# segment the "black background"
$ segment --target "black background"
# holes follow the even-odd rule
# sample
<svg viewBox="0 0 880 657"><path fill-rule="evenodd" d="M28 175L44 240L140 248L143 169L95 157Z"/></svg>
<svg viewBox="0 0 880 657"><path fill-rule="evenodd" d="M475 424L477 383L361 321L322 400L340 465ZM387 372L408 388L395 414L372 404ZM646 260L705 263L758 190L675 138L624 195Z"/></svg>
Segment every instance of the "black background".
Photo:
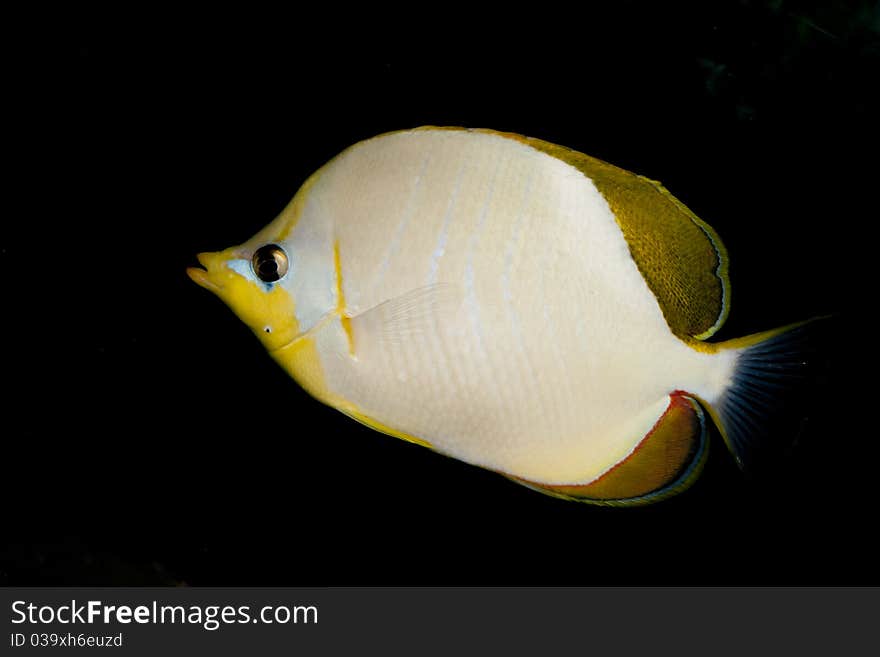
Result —
<svg viewBox="0 0 880 657"><path fill-rule="evenodd" d="M296 13L282 16L94 14L45 15L26 21L27 35L8 57L13 162L1 243L4 304L3 505L1 584L367 585L473 584L878 584L872 541L875 433L870 402L871 278L862 273L876 218L880 6L872 2L722 2L687 5L616 3L614 9L534 7L479 14L473 8L429 7L420 12ZM285 375L233 313L184 275L196 252L240 243L275 217L310 173L348 145L378 133L425 124L491 127L564 144L660 181L722 235L731 257L732 312L719 338L734 337L817 315L836 313L837 338L828 341L825 372L798 447L772 477L750 483L740 473L716 435L704 475L688 493L651 507L612 511L550 499L484 471L370 431L312 400Z"/></svg>

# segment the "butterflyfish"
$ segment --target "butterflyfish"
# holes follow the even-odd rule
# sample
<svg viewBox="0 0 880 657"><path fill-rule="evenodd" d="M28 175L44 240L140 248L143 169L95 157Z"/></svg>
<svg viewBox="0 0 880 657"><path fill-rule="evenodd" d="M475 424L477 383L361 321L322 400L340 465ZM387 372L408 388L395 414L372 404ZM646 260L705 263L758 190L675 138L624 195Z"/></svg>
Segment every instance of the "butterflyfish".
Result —
<svg viewBox="0 0 880 657"><path fill-rule="evenodd" d="M373 429L498 473L541 492L563 498L608 505L645 504L685 490L699 475L707 455L707 423L713 422L739 465L748 468L764 417L773 411L775 395L804 363L797 347L803 323L723 342L707 341L723 325L730 308L729 258L718 234L657 182L570 149L532 138L482 129L424 127L381 135L349 147L309 177L280 215L244 244L196 256L201 266L186 270L194 282L218 295L259 338L272 357L313 397Z"/></svg>

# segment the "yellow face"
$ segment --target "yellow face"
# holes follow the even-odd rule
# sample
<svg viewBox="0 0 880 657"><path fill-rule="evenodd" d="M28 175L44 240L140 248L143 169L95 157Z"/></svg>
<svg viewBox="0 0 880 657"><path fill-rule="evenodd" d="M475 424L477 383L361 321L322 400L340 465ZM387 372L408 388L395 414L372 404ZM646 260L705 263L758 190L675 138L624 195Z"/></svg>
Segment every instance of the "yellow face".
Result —
<svg viewBox="0 0 880 657"><path fill-rule="evenodd" d="M295 312L294 301L286 283L290 268L287 250L283 244L268 243L255 248L248 245L230 248L220 252L200 253L197 257L202 268L192 267L187 269L187 273L194 282L217 295L260 339L270 353L283 348L300 336L300 329Z"/></svg>

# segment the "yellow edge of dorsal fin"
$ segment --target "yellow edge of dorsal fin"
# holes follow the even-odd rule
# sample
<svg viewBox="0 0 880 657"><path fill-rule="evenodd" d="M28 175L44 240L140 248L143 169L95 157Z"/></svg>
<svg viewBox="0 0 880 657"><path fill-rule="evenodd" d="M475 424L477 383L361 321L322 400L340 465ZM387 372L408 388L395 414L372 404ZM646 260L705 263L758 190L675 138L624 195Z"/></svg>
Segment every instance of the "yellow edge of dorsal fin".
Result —
<svg viewBox="0 0 880 657"><path fill-rule="evenodd" d="M659 182L643 176L638 176L653 185L656 189L679 208L697 226L702 230L716 251L718 262L715 273L721 284L722 299L720 312L714 325L705 331L691 337L701 341L705 340L713 336L723 325L727 319L730 311L730 293L729 256L726 248L715 230L707 223L701 219L671 193Z"/></svg>
<svg viewBox="0 0 880 657"><path fill-rule="evenodd" d="M608 203L629 247L632 257L659 304L670 329L681 338L702 341L711 337L722 327L730 312L730 281L727 249L713 228L698 217L659 182L631 172L599 159L570 148L519 134L483 128L467 128L452 126L423 126L406 132L431 131L458 131L493 135L515 141L566 163L579 171L593 183Z"/></svg>
<svg viewBox="0 0 880 657"><path fill-rule="evenodd" d="M730 283L727 251L716 232L658 182L574 150L537 139L510 136L566 163L579 171L594 184L607 203L627 243L632 258L658 302L669 327L678 337L705 340L721 328L729 313Z"/></svg>

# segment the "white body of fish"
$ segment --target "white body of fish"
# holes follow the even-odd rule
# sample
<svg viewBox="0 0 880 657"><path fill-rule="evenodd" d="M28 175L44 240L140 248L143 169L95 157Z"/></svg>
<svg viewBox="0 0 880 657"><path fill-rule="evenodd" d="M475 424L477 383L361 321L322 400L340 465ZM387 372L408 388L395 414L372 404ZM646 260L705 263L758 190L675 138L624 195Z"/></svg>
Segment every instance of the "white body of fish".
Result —
<svg viewBox="0 0 880 657"><path fill-rule="evenodd" d="M550 484L590 483L630 454L663 415L674 391L685 390L712 404L729 385L736 353L695 350L671 332L656 298L639 271L611 209L592 181L574 167L524 143L495 134L448 130L420 130L387 135L355 145L330 162L316 176L302 202L296 222L284 243L292 261L289 284L300 328L313 338L320 363L324 401L426 442L442 453L520 478ZM276 222L291 221L284 212Z"/></svg>

